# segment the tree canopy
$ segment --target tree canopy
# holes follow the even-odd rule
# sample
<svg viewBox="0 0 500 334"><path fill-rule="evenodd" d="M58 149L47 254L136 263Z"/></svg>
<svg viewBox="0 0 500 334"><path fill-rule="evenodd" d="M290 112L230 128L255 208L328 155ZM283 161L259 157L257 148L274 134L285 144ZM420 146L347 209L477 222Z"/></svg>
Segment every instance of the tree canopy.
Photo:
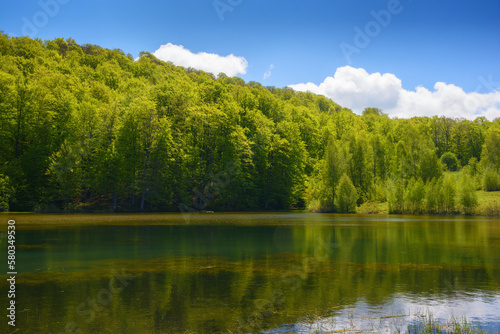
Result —
<svg viewBox="0 0 500 334"><path fill-rule="evenodd" d="M118 49L112 50L89 44L80 45L71 39L42 40L25 37L14 38L1 33L0 41L0 210L32 211L75 210L155 211L244 210L269 210L303 208L320 211L338 211L337 192L354 187L358 204L380 197L380 190L399 184L408 190L418 198L421 188L439 180L443 175L442 155L454 154L458 166L466 167L472 161L474 169L490 171L498 176L500 149L500 121L453 119L441 117L417 117L410 119L391 119L379 109L369 107L360 116L324 97L287 88L267 87L223 74L217 76L190 68L186 69L160 60L144 51L137 60Z"/></svg>

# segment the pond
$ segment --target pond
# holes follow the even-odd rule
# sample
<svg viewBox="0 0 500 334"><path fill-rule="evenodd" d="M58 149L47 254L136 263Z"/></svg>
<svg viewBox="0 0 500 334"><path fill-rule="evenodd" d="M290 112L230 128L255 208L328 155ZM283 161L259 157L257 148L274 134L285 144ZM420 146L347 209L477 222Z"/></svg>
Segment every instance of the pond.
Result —
<svg viewBox="0 0 500 334"><path fill-rule="evenodd" d="M487 218L318 214L306 213L240 213L230 214L58 215L14 214L2 215L4 222L0 240L2 263L7 263L7 219L16 219L16 324L21 333L159 333L194 332L198 333L237 332L329 332L344 329L384 332L405 331L410 323L430 314L436 319L444 322L454 317L481 324L482 328L497 333L500 328L500 220ZM8 291L7 270L3 270L0 285L2 295ZM2 333L13 333L4 316L0 329Z"/></svg>

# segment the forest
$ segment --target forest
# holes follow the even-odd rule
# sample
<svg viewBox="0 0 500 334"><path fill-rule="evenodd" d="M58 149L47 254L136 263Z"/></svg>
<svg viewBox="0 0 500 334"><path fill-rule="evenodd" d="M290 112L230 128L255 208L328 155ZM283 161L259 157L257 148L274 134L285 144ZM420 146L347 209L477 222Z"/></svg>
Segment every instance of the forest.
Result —
<svg viewBox="0 0 500 334"><path fill-rule="evenodd" d="M162 61L144 51L137 59L119 49L112 50L89 44L78 45L73 39L40 40L27 37L11 37L0 33L0 211L71 212L180 212L277 210L304 209L317 212L354 212L361 207L386 203L388 213L500 214L500 199L478 212L483 194L500 190L500 119L490 120L480 117L474 120L438 117L391 118L380 109L367 107L360 116L323 96L295 91L290 88L267 87L223 74L216 75Z"/></svg>

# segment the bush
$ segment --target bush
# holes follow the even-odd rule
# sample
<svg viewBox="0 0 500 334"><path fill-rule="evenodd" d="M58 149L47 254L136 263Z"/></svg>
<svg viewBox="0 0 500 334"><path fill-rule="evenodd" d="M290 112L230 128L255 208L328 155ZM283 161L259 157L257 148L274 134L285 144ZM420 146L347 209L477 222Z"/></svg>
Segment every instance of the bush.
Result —
<svg viewBox="0 0 500 334"><path fill-rule="evenodd" d="M460 186L459 201L463 208L464 214L473 214L477 205L478 205L478 200L476 192L473 181L468 174L463 174L460 182Z"/></svg>
<svg viewBox="0 0 500 334"><path fill-rule="evenodd" d="M355 211L358 198L358 193L351 180L345 173L340 180L336 193L335 203L337 211L342 213L353 212Z"/></svg>
<svg viewBox="0 0 500 334"><path fill-rule="evenodd" d="M402 181L400 179L396 182L392 180L388 180L387 195L388 209L389 213L404 213L404 201L405 189Z"/></svg>
<svg viewBox="0 0 500 334"><path fill-rule="evenodd" d="M423 209L424 200L426 195L423 181L420 179L408 185L408 188L406 192L406 198L407 206L408 210L412 213L421 213Z"/></svg>
<svg viewBox="0 0 500 334"><path fill-rule="evenodd" d="M10 185L10 181L8 176L4 176L3 174L0 174L0 212L8 212L9 210L9 204L10 200L14 193L14 188Z"/></svg>
<svg viewBox="0 0 500 334"><path fill-rule="evenodd" d="M386 186L383 181L378 180L377 181L374 187L375 194L374 195L374 200L380 202L386 202L387 200L386 190Z"/></svg>
<svg viewBox="0 0 500 334"><path fill-rule="evenodd" d="M436 191L436 184L437 180L433 179L432 181L428 182L425 186L425 197L424 201L425 205L425 211L428 213L434 213L438 212L437 204Z"/></svg>
<svg viewBox="0 0 500 334"><path fill-rule="evenodd" d="M469 169L468 170L471 176L475 176L477 174L478 168L478 162L476 158L474 157L473 157L469 159L468 165Z"/></svg>
<svg viewBox="0 0 500 334"><path fill-rule="evenodd" d="M385 205L378 202L368 201L361 205L357 208L356 212L360 214L370 214L387 213L386 207Z"/></svg>
<svg viewBox="0 0 500 334"><path fill-rule="evenodd" d="M484 171L482 180L483 190L488 191L496 191L500 190L500 181L498 173L492 168L488 168Z"/></svg>
<svg viewBox="0 0 500 334"><path fill-rule="evenodd" d="M450 174L445 176L441 189L441 191L443 198L443 208L445 212L449 213L453 213L455 210L455 206L456 188L455 183L456 185L456 180L454 176Z"/></svg>
<svg viewBox="0 0 500 334"><path fill-rule="evenodd" d="M458 169L458 159L457 159L455 154L451 152L445 152L441 157L441 162L445 165L446 165L448 170L451 171L457 171Z"/></svg>
<svg viewBox="0 0 500 334"><path fill-rule="evenodd" d="M479 208L479 213L480 215L489 216L500 216L500 203L495 202L491 202L481 206L480 210Z"/></svg>

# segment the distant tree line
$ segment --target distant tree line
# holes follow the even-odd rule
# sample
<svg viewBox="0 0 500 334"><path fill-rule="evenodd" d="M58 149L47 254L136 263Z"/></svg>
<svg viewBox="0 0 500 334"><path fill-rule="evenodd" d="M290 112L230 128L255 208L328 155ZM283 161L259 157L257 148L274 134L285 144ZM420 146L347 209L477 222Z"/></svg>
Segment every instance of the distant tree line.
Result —
<svg viewBox="0 0 500 334"><path fill-rule="evenodd" d="M442 117L417 117L410 119L391 119L379 109L367 108L360 117L323 96L297 92L289 88L264 87L258 83L220 74L216 78L211 74L161 61L144 51L138 60L120 50L111 50L88 44L80 45L71 39L39 40L26 37L14 38L1 33L0 39L0 211L127 211L272 210L298 208L327 212L349 212L366 201L388 201L390 212L441 213L460 211L467 212L474 206L475 189L500 190L500 121L453 119ZM447 172L461 170L460 176Z"/></svg>

